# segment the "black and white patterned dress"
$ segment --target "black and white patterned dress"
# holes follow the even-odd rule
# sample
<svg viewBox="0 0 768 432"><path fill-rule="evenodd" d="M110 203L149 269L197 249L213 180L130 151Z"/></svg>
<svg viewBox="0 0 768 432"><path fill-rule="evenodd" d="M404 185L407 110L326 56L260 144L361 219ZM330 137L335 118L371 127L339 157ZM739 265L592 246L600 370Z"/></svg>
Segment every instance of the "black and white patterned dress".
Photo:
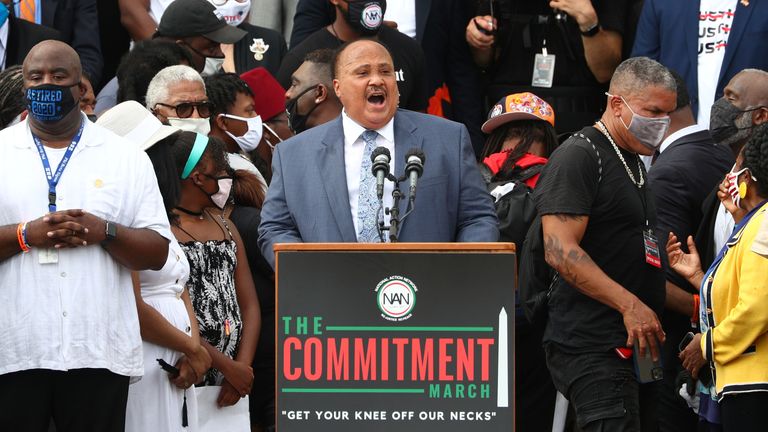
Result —
<svg viewBox="0 0 768 432"><path fill-rule="evenodd" d="M190 264L190 276L187 284L193 308L198 321L201 337L222 353L231 358L235 358L239 346L242 329L242 320L235 288L235 268L237 264L236 252L238 247L230 235L227 240L192 241L180 243ZM221 385L224 377L219 370L211 368L206 374L202 385Z"/></svg>

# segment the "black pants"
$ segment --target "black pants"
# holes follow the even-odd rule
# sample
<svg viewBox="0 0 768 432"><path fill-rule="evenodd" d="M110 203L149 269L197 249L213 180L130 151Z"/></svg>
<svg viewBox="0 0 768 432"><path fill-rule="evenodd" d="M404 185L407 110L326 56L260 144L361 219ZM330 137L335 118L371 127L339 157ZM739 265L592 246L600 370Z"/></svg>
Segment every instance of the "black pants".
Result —
<svg viewBox="0 0 768 432"><path fill-rule="evenodd" d="M725 395L720 402L723 432L729 432L736 431L740 432L765 431L768 427L768 392L755 392L753 393L748 393Z"/></svg>
<svg viewBox="0 0 768 432"><path fill-rule="evenodd" d="M657 387L656 383L640 385L636 380L632 361L619 358L613 351L598 353L573 354L565 352L552 342L545 346L547 362L555 387L566 396L575 411L577 424L580 431L587 432L652 432L656 432L658 428L656 412Z"/></svg>
<svg viewBox="0 0 768 432"><path fill-rule="evenodd" d="M543 330L526 323L516 323L515 348L515 415L516 431L521 432L551 431L556 397L556 392L547 367L542 342Z"/></svg>
<svg viewBox="0 0 768 432"><path fill-rule="evenodd" d="M118 375L104 369L81 369L66 371L35 369L0 375L0 432L47 432L52 418L58 432L124 432L129 377Z"/></svg>

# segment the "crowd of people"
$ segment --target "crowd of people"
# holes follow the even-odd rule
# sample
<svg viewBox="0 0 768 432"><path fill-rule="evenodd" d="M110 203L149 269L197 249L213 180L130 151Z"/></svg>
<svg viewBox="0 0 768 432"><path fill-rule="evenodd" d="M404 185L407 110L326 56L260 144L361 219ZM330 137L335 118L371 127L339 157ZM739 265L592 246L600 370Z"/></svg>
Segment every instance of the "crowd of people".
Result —
<svg viewBox="0 0 768 432"><path fill-rule="evenodd" d="M515 242L521 268L534 261L526 245L540 243L546 290L543 319L529 319L522 286L517 297L515 426L517 431L759 431L768 419L768 293L768 39L768 5L758 0L675 2L659 0L114 0L0 0L0 255L0 431L192 431L216 413L199 405L207 391L219 407L248 405L251 431L275 431L275 243L392 241L378 229L391 221L380 209L394 207L392 182L378 192L370 155L387 149L395 176L404 173L406 156L414 147L428 156L418 183L418 202L396 236L402 242ZM654 366L649 377L638 365L647 357ZM521 277L502 290L529 283Z"/></svg>

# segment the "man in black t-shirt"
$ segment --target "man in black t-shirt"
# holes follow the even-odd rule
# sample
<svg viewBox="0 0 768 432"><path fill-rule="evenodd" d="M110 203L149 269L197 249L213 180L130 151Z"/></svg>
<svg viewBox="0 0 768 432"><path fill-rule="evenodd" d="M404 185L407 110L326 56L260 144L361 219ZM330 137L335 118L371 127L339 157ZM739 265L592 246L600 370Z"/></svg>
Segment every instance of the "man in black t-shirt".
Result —
<svg viewBox="0 0 768 432"><path fill-rule="evenodd" d="M395 76L400 96L400 107L415 111L426 111L428 99L426 83L424 53L417 42L405 35L382 24L383 20L385 2L368 1L363 11L350 10L351 3L339 0L330 0L336 6L336 18L334 22L309 36L297 46L290 49L283 61L277 76L278 81L285 88L291 87L291 76L302 63L307 54L318 49L326 48L335 49L345 43L368 37L374 38L388 49L391 54L395 69ZM378 20L371 20L377 15L371 10L379 4L381 14Z"/></svg>
<svg viewBox="0 0 768 432"><path fill-rule="evenodd" d="M659 240L655 239L656 210L653 197L646 184L647 176L637 154L652 155L661 142L669 125L668 114L676 108L676 83L666 68L648 58L635 58L622 62L611 80L606 112L594 127L588 127L572 137L553 153L536 187L535 199L542 222L546 260L560 275L549 301L549 317L544 337L548 366L555 385L574 406L579 426L583 431L653 430L654 385L638 385L632 361L624 359L627 355L625 348L637 345L643 355L649 348L654 359L658 359L660 350L657 342L664 342L665 336L657 316L664 306L664 275L659 258Z"/></svg>
<svg viewBox="0 0 768 432"><path fill-rule="evenodd" d="M489 104L508 94L532 91L552 105L558 117L556 129L560 133L576 131L600 117L605 108L605 101L602 94L616 67L622 59L622 44L625 39L633 37L625 29L632 0L535 0L531 1L495 0L492 13L489 1L481 1L475 11L476 15L467 24L465 35L472 51L475 63L486 71L484 75ZM544 79L533 85L534 69L545 50L554 71L549 80ZM484 33L492 30L496 33L489 35Z"/></svg>

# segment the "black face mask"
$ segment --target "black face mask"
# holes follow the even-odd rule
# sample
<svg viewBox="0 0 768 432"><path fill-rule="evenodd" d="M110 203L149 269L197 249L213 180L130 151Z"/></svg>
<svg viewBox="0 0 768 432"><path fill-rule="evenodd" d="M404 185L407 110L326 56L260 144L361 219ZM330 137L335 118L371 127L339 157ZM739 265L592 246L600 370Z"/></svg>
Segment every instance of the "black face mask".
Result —
<svg viewBox="0 0 768 432"><path fill-rule="evenodd" d="M79 101L75 101L70 88L79 85L79 82L68 86L61 86L53 84L45 84L28 88L25 93L29 115L39 122L45 122L49 123L58 122L73 110L77 106L79 106Z"/></svg>
<svg viewBox="0 0 768 432"><path fill-rule="evenodd" d="M298 134L306 130L306 123L311 113L316 109L319 104L315 103L311 109L305 114L298 114L298 101L303 95L312 90L316 89L316 86L311 86L303 91L295 97L287 101L285 105L290 127L294 134Z"/></svg>
<svg viewBox="0 0 768 432"><path fill-rule="evenodd" d="M739 109L723 96L712 105L710 119L710 132L713 139L716 143L724 145L731 145L740 141L745 140L751 135L751 131L754 126L752 123L752 117L744 114L762 108L760 107L744 110Z"/></svg>
<svg viewBox="0 0 768 432"><path fill-rule="evenodd" d="M386 10L386 0L367 0L351 1L346 1L348 8L345 18L349 25L357 32L365 36L372 36L377 34L383 22L384 15Z"/></svg>

